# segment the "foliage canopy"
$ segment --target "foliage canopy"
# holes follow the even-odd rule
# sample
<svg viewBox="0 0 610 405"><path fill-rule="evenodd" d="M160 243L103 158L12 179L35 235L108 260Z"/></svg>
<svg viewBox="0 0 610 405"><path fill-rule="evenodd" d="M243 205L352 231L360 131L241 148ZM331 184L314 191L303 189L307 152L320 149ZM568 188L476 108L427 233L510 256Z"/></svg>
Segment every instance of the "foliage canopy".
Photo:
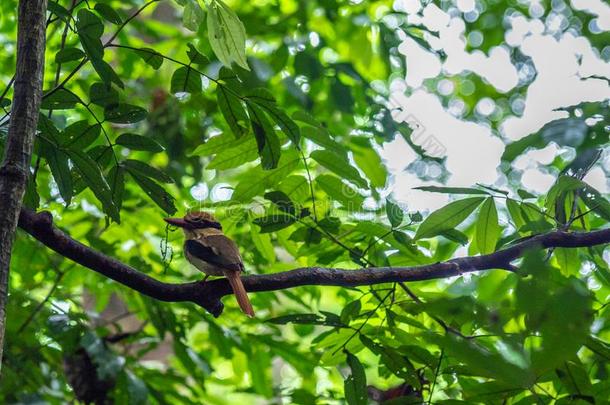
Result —
<svg viewBox="0 0 610 405"><path fill-rule="evenodd" d="M527 92L531 79L504 93L471 72L428 79L423 86L434 93L440 80L450 79L465 106L461 119L487 123L506 144L500 167L504 181L501 185L442 186L450 176L441 157L430 156L412 140L413 127L393 120L387 102L391 82L408 74L398 46L407 35L432 53L434 32L413 23L389 1L231 1L49 0L43 103L25 205L31 209L52 211L56 224L76 239L167 283L199 280L202 276L182 258L181 234L165 227L161 218L195 208L214 210L226 233L238 242L249 273L266 275L299 267L347 268L416 266L442 262L456 256L489 254L533 236L555 230L584 232L608 228L610 205L605 196L582 179L608 155L609 111L608 101L565 106L566 116L519 140L503 139L498 124L514 114L509 101ZM529 251L512 272L499 269L447 279L344 288L311 286L250 294L258 317L246 321L231 298L223 300L228 309L217 319L190 303L163 303L139 294L50 251L21 231L13 250L10 297L0 393L3 403L63 403L71 398L92 399L81 394L92 385L117 403L357 403L394 398L392 403L605 403L610 396L609 255L604 245ZM466 31L482 34L482 42L467 47L485 52L506 46L514 64L532 64L518 49L503 44L505 31L501 23L510 12L541 20L553 13L571 15L564 31L583 35L599 54L608 43L610 32L591 30L594 16L564 4L562 9L545 0L541 17L524 2L488 0L472 22L450 2L433 2L459 18L467 18ZM380 150L398 137L404 138L418 154L407 169L423 177L421 191L451 195L451 202L432 212L413 212L392 197L393 177ZM4 143L11 102L16 36L15 0L0 2L0 38L3 50L0 134ZM522 188L516 160L531 150L545 147L552 141L564 150L547 168L556 181L540 196ZM498 106L490 119L476 114L476 103L487 96ZM455 95L438 95L445 107ZM428 172L442 172L431 183Z"/></svg>

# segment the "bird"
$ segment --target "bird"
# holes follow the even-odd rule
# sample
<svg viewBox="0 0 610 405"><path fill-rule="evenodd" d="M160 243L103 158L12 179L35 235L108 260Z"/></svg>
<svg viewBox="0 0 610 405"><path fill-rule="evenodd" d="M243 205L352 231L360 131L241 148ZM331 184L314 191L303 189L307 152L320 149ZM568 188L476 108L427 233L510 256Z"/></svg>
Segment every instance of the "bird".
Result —
<svg viewBox="0 0 610 405"><path fill-rule="evenodd" d="M247 316L254 317L254 311L243 284L240 275L244 270L244 265L237 246L234 241L223 233L221 224L210 213L202 211L188 212L183 218L165 218L166 223L182 228L185 235L184 250L186 259L199 270L206 274L204 281L210 276L225 276L229 282L232 288L241 309Z"/></svg>

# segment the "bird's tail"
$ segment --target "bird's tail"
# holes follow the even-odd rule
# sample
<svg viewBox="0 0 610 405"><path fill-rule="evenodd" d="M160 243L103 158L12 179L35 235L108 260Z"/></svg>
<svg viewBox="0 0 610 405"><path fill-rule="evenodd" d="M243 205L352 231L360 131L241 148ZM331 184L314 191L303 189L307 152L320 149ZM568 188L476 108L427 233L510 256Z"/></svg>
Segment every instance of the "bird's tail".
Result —
<svg viewBox="0 0 610 405"><path fill-rule="evenodd" d="M225 275L229 282L231 286L236 297L238 303L241 309L244 313L250 317L254 317L254 311L251 304L246 291L241 280L239 272L231 271L226 271Z"/></svg>

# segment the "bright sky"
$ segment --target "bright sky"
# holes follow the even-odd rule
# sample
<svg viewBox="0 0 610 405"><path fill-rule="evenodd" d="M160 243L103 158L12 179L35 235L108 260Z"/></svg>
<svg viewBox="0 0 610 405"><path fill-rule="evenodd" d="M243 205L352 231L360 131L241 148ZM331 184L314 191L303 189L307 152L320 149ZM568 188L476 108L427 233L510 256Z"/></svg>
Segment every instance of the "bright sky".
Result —
<svg viewBox="0 0 610 405"><path fill-rule="evenodd" d="M510 28L505 33L505 44L494 48L487 54L480 51L466 52L465 25L460 13L452 13L452 17L432 3L422 7L419 0L395 0L394 10L406 13L409 23L423 25L435 35L425 37L432 49L445 51L447 57L444 62L405 35L398 51L406 57L407 75L404 80L395 80L391 85L391 104L401 106L408 121L416 120L420 125L415 142L441 152L447 157L447 168L452 174L447 184L454 186L471 186L477 183L503 185L507 182L497 170L505 143L519 139L539 130L545 123L567 115L553 110L574 105L584 101L599 101L610 100L610 86L607 81L599 79L581 79L590 76L610 77L610 63L604 61L585 37L575 37L573 33L562 33L566 20L559 11L543 21L518 14L508 18ZM510 116L501 122L499 135L485 123L465 121L459 118L464 104L457 98L451 101L448 108L443 107L437 94L450 95L454 85L448 80L440 82L437 91L431 93L422 86L424 79L450 76L469 71L480 76L500 92L510 91L522 80L535 77L528 88L524 99L515 101L512 108L523 111L519 116ZM402 138L398 138L384 147L383 154L393 175L392 192L396 200L407 205L410 210L424 210L438 208L446 203L448 197L438 194L420 192L411 188L424 184L415 174L405 171L406 167L416 159L416 155ZM514 168L521 173L522 187L538 193L546 193L556 176L547 172L543 166L549 164L558 153L571 153L553 143L543 149L531 151L515 161ZM597 32L610 31L610 6L601 0L572 0L571 6L595 16L594 25ZM602 192L610 191L606 173L610 173L610 152L607 147L600 164L584 179ZM509 55L509 47L515 47L531 58L534 68L512 65ZM483 117L491 115L497 107L492 99L481 99L476 106L478 114ZM476 0L457 0L455 4L459 11L477 14ZM531 15L542 15L544 9L541 3L529 2ZM439 174L426 173L430 179ZM610 54L610 45L605 53ZM427 184L440 184L432 181Z"/></svg>

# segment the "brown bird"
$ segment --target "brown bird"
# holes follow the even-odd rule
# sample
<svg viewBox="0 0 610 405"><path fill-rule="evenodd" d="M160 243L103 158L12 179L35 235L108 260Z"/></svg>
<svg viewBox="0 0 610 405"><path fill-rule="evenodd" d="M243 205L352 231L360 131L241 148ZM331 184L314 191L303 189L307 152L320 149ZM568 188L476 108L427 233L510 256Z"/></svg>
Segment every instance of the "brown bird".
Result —
<svg viewBox="0 0 610 405"><path fill-rule="evenodd" d="M210 214L206 212L190 212L183 218L164 218L167 223L182 228L185 234L184 252L187 260L199 270L206 273L206 277L211 276L225 276L229 281L241 310L250 317L254 317L254 312L239 274L244 270L243 263L237 245L223 233L221 224Z"/></svg>

